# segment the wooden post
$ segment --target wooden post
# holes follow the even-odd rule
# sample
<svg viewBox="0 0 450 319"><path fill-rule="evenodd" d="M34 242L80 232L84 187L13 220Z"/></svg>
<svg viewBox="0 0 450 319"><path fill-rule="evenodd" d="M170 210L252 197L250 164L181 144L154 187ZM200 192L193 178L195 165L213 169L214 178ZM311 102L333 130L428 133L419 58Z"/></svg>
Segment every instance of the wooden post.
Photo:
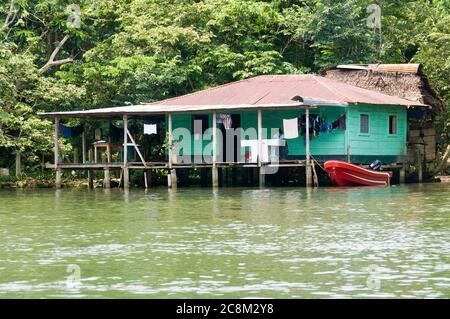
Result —
<svg viewBox="0 0 450 319"><path fill-rule="evenodd" d="M110 171L108 167L105 167L104 170L104 177L103 186L105 189L109 189L110 187Z"/></svg>
<svg viewBox="0 0 450 319"><path fill-rule="evenodd" d="M146 190L147 188L151 188L152 173L151 170L144 170L144 180Z"/></svg>
<svg viewBox="0 0 450 319"><path fill-rule="evenodd" d="M54 130L54 163L55 169L56 169L59 163L59 118L57 117L55 117Z"/></svg>
<svg viewBox="0 0 450 319"><path fill-rule="evenodd" d="M402 166L399 171L399 182L400 184L404 184L405 183L406 171L406 164L402 164Z"/></svg>
<svg viewBox="0 0 450 319"><path fill-rule="evenodd" d="M18 150L16 153L15 164L15 173L16 177L18 177L22 174L21 165L21 154Z"/></svg>
<svg viewBox="0 0 450 319"><path fill-rule="evenodd" d="M94 187L94 171L90 169L88 171L88 187L89 189L93 189Z"/></svg>
<svg viewBox="0 0 450 319"><path fill-rule="evenodd" d="M306 174L306 187L310 187L312 183L312 176L310 160L310 137L309 130L310 126L309 119L309 110L307 107L305 111L306 125L306 140L305 144L306 150L305 149L306 159L306 168L305 166Z"/></svg>
<svg viewBox="0 0 450 319"><path fill-rule="evenodd" d="M86 162L86 128L84 127L82 134L82 163L85 164Z"/></svg>
<svg viewBox="0 0 450 319"><path fill-rule="evenodd" d="M258 114L257 112L258 117L257 120L258 130L257 135L258 133L258 158L259 178L259 185L260 187L264 187L265 183L265 172L263 167L262 166L262 161L261 157L262 153L262 113L261 109L258 109Z"/></svg>
<svg viewBox="0 0 450 319"><path fill-rule="evenodd" d="M54 165L56 173L55 180L55 185L57 189L61 188L61 175L62 173L58 166L59 162L59 118L55 116L54 131Z"/></svg>
<svg viewBox="0 0 450 319"><path fill-rule="evenodd" d="M129 178L128 157L128 133L127 135L128 129L128 117L127 115L123 115L124 136L124 140L123 147L124 148L123 155L123 183L124 189L128 189L130 185L129 182Z"/></svg>
<svg viewBox="0 0 450 319"><path fill-rule="evenodd" d="M74 163L79 163L79 151L78 147L74 147L73 152L74 159Z"/></svg>
<svg viewBox="0 0 450 319"><path fill-rule="evenodd" d="M169 188L173 188L177 187L177 179L176 170L172 168L172 156L173 158L172 149L172 113L168 113L168 158L169 156L168 163L169 170L168 179L168 186Z"/></svg>
<svg viewBox="0 0 450 319"><path fill-rule="evenodd" d="M218 175L218 170L216 165L217 155L217 114L214 110L213 114L212 125L213 123L212 141L213 145L212 146L212 159L213 163L212 172L212 184L213 188L215 188L219 186Z"/></svg>
<svg viewBox="0 0 450 319"><path fill-rule="evenodd" d="M418 182L421 183L423 182L423 164L422 155L420 150L419 149L417 154L418 156L417 162L418 168Z"/></svg>
<svg viewBox="0 0 450 319"><path fill-rule="evenodd" d="M62 185L62 171L59 167L58 169L57 167L56 172L55 185L57 189L60 189Z"/></svg>

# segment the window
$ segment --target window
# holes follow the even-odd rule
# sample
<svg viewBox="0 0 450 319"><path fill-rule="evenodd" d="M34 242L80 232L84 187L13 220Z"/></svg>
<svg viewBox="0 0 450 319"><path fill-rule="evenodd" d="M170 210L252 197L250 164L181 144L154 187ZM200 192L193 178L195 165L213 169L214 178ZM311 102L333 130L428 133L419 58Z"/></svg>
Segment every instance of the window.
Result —
<svg viewBox="0 0 450 319"><path fill-rule="evenodd" d="M390 115L389 118L389 134L397 134L397 116L393 115Z"/></svg>
<svg viewBox="0 0 450 319"><path fill-rule="evenodd" d="M368 134L369 132L369 115L365 114L361 114L360 117L360 133Z"/></svg>

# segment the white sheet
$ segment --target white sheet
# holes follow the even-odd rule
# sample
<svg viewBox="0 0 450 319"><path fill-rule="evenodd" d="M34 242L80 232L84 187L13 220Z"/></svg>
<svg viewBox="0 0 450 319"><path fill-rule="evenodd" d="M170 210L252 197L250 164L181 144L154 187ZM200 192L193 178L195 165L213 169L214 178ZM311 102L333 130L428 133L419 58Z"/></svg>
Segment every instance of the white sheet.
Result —
<svg viewBox="0 0 450 319"><path fill-rule="evenodd" d="M148 134L149 135L153 134L157 134L157 125L155 124L144 124L144 134Z"/></svg>
<svg viewBox="0 0 450 319"><path fill-rule="evenodd" d="M283 119L283 124L284 138L287 139L291 139L298 138L299 135L298 130L298 118L295 118L291 119Z"/></svg>

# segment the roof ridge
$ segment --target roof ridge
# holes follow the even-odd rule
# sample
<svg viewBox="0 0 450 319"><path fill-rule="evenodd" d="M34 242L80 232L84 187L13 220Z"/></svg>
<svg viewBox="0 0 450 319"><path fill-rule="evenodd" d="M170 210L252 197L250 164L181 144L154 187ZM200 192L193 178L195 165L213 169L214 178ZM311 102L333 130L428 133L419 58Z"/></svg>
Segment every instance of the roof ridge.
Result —
<svg viewBox="0 0 450 319"><path fill-rule="evenodd" d="M338 92L323 81L321 80L323 79L330 80L316 75L311 74L313 75L311 75L314 80L320 84L324 85L326 87L335 94L342 97L342 98L347 99L351 101L353 102L351 103L355 103L356 101L343 94ZM355 85L354 87L356 87Z"/></svg>
<svg viewBox="0 0 450 319"><path fill-rule="evenodd" d="M256 78L264 76L265 75L259 75L253 77L240 80L226 83L216 86L203 89L193 92L173 97L161 100L155 101L156 102L143 103L143 105L151 105L155 104L156 105L159 103L175 100L182 97L192 96L206 91L210 91L221 88L231 85L250 80Z"/></svg>

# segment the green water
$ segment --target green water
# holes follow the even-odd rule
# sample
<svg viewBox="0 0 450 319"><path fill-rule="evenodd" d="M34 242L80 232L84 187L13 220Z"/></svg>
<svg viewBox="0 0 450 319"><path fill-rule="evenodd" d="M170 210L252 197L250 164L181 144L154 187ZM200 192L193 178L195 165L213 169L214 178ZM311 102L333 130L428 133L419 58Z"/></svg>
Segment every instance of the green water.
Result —
<svg viewBox="0 0 450 319"><path fill-rule="evenodd" d="M450 296L450 184L432 184L371 188L347 189L325 188L309 192L302 188L250 189L179 189L173 192L163 188L146 192L136 189L126 193L120 190L0 190L0 298L79 297L171 298L186 297L210 298L229 297L283 297L292 298L361 297L395 297L442 298ZM80 268L80 281L73 281L72 273L70 264Z"/></svg>

